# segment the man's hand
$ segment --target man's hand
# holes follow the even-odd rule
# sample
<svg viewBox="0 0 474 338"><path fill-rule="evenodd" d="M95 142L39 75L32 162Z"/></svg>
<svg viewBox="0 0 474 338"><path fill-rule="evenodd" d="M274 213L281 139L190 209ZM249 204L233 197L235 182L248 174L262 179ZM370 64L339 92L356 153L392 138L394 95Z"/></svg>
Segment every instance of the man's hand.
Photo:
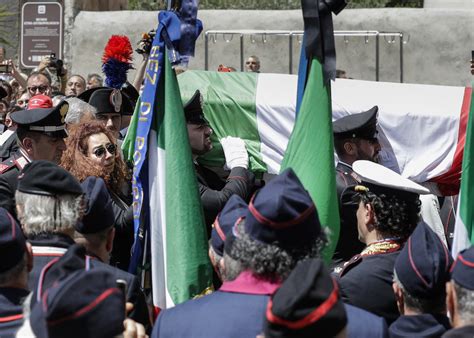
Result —
<svg viewBox="0 0 474 338"><path fill-rule="evenodd" d="M138 323L133 320L129 318L128 318L123 321L124 328L123 337L126 338L147 338L146 332L144 327L142 324Z"/></svg>
<svg viewBox="0 0 474 338"><path fill-rule="evenodd" d="M51 61L50 56L44 56L41 60L37 68L39 72L43 71L45 69L49 66L50 62Z"/></svg>
<svg viewBox="0 0 474 338"><path fill-rule="evenodd" d="M236 167L242 167L248 170L248 154L246 149L245 142L241 138L228 136L229 137L221 138L220 142L223 148L224 154L226 159L226 163L227 167L231 170Z"/></svg>

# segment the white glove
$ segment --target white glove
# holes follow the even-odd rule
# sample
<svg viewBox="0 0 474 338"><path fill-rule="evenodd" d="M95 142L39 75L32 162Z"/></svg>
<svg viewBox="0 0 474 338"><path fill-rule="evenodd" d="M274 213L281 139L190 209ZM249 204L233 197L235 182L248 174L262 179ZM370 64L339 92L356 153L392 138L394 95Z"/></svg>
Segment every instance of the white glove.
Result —
<svg viewBox="0 0 474 338"><path fill-rule="evenodd" d="M241 138L228 136L220 140L224 153L226 160L226 166L231 170L236 167L242 167L248 170L248 154L244 142Z"/></svg>

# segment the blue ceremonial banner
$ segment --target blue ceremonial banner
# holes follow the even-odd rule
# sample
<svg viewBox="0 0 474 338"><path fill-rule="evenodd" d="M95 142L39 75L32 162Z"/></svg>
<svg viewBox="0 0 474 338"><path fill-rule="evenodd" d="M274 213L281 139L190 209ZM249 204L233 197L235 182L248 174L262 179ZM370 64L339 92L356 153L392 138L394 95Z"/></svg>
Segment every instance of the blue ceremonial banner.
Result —
<svg viewBox="0 0 474 338"><path fill-rule="evenodd" d="M171 64L177 64L181 62L180 50L189 55L194 52L194 48L185 48L180 39L190 36L194 44L196 37L202 29L202 22L196 19L197 9L187 8L186 13L187 23L183 26L182 20L175 11L161 11L158 15L159 23L151 49L146 69L144 89L141 97L136 126L133 157L134 168L132 179L134 228L134 244L132 250L132 256L129 268L129 272L136 273L143 258L146 234L149 230L148 203L143 202L149 200L147 155L148 147L148 138L157 102L158 85L164 64L165 48L169 50ZM193 6L196 0L189 0Z"/></svg>
<svg viewBox="0 0 474 338"><path fill-rule="evenodd" d="M144 247L145 233L149 227L147 202L144 205L143 201L149 198L147 177L148 179L147 165L144 165L147 160L148 137L155 109L156 95L163 65L165 43L166 25L175 30L181 24L175 13L164 11L158 14L159 25L150 52L145 74L145 82L144 89L141 96L141 100L136 130L136 134L133 158L134 166L132 181L133 204L134 226L134 236L135 240L132 250L132 256L129 268L130 272L135 273L140 263Z"/></svg>
<svg viewBox="0 0 474 338"><path fill-rule="evenodd" d="M148 226L147 217L145 216L148 212L145 203L145 210L142 210L144 198L148 198L148 191L144 191L143 187L147 187L146 181L148 174L142 171L147 158L147 141L155 105L155 100L158 80L161 72L163 61L163 42L159 34L156 34L151 48L148 62L145 74L145 83L140 103L139 116L136 129L136 134L133 158L134 166L132 181L133 205L135 243L132 249L132 257L129 268L130 272L135 273L140 261L143 251L144 233ZM141 213L144 217L140 218Z"/></svg>

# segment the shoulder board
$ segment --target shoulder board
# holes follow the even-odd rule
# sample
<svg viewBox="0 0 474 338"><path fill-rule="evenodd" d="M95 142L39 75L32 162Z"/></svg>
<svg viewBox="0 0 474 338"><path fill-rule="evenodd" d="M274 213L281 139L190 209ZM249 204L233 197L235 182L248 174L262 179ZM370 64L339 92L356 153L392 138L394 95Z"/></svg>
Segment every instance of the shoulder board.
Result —
<svg viewBox="0 0 474 338"><path fill-rule="evenodd" d="M29 161L23 156L19 156L21 157L16 158L14 162L14 163L20 171L24 168Z"/></svg>
<svg viewBox="0 0 474 338"><path fill-rule="evenodd" d="M361 178L353 171L350 175L359 183L361 183Z"/></svg>
<svg viewBox="0 0 474 338"><path fill-rule="evenodd" d="M360 254L356 254L358 255L353 256L350 260L345 263L344 264L340 273L340 275L341 277L350 270L362 262L363 258Z"/></svg>
<svg viewBox="0 0 474 338"><path fill-rule="evenodd" d="M0 174L4 174L6 172L10 169L14 167L15 167L15 163L13 159L10 158L10 159L5 160L4 162L0 163Z"/></svg>

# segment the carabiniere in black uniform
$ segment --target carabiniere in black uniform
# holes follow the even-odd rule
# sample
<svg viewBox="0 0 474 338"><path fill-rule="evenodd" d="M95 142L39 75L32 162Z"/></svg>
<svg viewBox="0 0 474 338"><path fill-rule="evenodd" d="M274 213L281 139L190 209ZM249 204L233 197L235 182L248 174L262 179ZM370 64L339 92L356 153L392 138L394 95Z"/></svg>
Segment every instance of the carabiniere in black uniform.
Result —
<svg viewBox="0 0 474 338"><path fill-rule="evenodd" d="M355 192L353 188L360 183L360 179L356 173L352 170L352 163L346 163L340 158L336 168L336 184L338 201L340 218L340 232L338 241L333 258L333 266L340 271L340 265L349 260L355 255L361 252L365 245L359 241L358 236L356 213L358 206L358 202L354 200ZM377 121L378 107L374 106L369 110L361 113L349 115L339 119L333 122L333 131L336 148L339 157L347 156L345 149L341 149L346 142L356 143L356 139L363 139L377 142ZM338 148L337 144L341 144Z"/></svg>
<svg viewBox="0 0 474 338"><path fill-rule="evenodd" d="M68 111L69 106L66 101L62 101L55 107L29 109L15 112L11 114L11 120L18 125L17 134L23 131L39 133L54 138L64 138L68 136L65 127L65 117ZM26 150L20 145L19 151L15 153L9 158L0 164L0 206L8 210L11 214L16 215L15 204L15 193L17 188L20 171L32 160L39 160L42 158L32 158L28 155ZM34 96L30 101L34 101Z"/></svg>

